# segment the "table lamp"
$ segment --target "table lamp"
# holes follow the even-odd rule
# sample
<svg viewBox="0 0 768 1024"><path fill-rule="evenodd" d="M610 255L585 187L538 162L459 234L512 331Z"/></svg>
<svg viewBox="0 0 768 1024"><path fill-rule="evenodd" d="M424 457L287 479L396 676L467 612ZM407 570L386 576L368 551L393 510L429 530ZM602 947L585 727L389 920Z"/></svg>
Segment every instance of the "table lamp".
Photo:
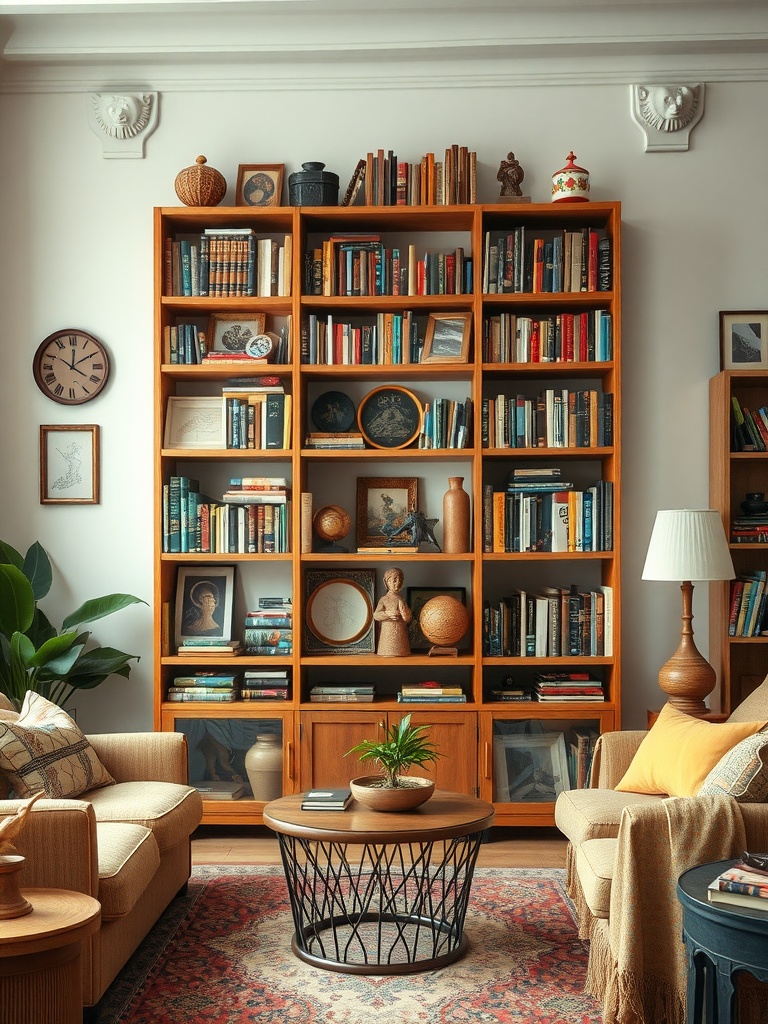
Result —
<svg viewBox="0 0 768 1024"><path fill-rule="evenodd" d="M708 712L703 699L715 688L716 672L695 647L691 625L693 581L731 580L735 574L720 515L715 509L658 510L656 517L642 575L644 580L681 581L682 603L682 629L680 645L675 653L659 672L659 685L668 696L669 703L690 715L703 715Z"/></svg>

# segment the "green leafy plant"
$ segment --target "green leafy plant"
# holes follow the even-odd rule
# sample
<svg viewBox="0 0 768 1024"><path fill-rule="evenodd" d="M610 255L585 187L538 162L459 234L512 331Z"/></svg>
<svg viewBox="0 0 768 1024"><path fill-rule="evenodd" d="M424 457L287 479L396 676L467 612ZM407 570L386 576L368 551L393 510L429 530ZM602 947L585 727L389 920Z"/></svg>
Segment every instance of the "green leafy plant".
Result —
<svg viewBox="0 0 768 1024"><path fill-rule="evenodd" d="M32 544L24 557L9 544L0 541L0 690L19 708L27 690L34 690L63 708L76 691L94 688L113 674L129 678L131 660L140 658L108 647L85 648L92 633L78 630L83 624L93 622L128 606L148 603L129 594L111 594L87 601L65 618L60 631L55 629L37 603L49 593L53 578L50 559L38 541Z"/></svg>
<svg viewBox="0 0 768 1024"><path fill-rule="evenodd" d="M347 751L345 755L358 754L360 762L373 761L381 768L384 788L399 788L403 785L400 776L406 773L413 766L420 766L435 762L443 756L426 738L429 726L412 726L410 713L398 722L391 725L385 730L385 739L380 741L366 740Z"/></svg>

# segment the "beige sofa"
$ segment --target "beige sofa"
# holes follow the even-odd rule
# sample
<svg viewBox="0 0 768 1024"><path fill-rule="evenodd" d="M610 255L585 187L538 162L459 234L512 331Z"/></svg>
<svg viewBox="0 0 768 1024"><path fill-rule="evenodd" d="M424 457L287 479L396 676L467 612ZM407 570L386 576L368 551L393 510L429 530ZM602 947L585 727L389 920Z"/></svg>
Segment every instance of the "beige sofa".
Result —
<svg viewBox="0 0 768 1024"><path fill-rule="evenodd" d="M568 839L567 886L578 912L581 936L591 941L587 989L603 1002L603 1024L682 1024L685 1020L685 980L687 968L681 936L681 914L675 887L680 873L692 865L740 855L743 849L768 852L768 803L738 803L729 795L674 797L615 791L647 733L638 730L602 734L596 744L589 788L561 793L555 807L555 823ZM729 718L728 722L755 722L768 720L768 677ZM748 1019L748 995L742 1009Z"/></svg>
<svg viewBox="0 0 768 1024"><path fill-rule="evenodd" d="M89 1007L97 1002L174 896L184 889L190 874L190 837L202 817L202 800L196 789L187 786L187 759L185 737L174 732L96 735L86 737L117 784L81 794L77 799L38 799L15 846L26 858L21 887L57 887L87 893L100 901L102 910L101 926L86 945L83 958L84 1004ZM0 799L0 818L16 811L18 801Z"/></svg>

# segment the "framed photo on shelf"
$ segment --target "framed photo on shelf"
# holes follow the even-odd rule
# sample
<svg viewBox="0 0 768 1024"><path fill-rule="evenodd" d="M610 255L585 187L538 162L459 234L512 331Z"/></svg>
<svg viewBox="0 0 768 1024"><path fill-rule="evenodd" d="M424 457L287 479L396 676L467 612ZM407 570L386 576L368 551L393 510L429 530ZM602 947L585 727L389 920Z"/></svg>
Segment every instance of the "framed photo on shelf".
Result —
<svg viewBox="0 0 768 1024"><path fill-rule="evenodd" d="M164 449L224 449L226 445L226 422L225 403L220 396L169 396L166 412L164 439Z"/></svg>
<svg viewBox="0 0 768 1024"><path fill-rule="evenodd" d="M768 369L768 311L719 311L720 322L721 370L763 370Z"/></svg>
<svg viewBox="0 0 768 1024"><path fill-rule="evenodd" d="M376 449L396 449L403 448L412 443L418 436L422 426L423 410L417 397L406 388L395 385L386 385L369 392L360 402L357 415L359 428L366 442Z"/></svg>
<svg viewBox="0 0 768 1024"><path fill-rule="evenodd" d="M429 315L425 337L424 347L421 359L421 363L468 363L469 355L472 318L472 313L433 313Z"/></svg>
<svg viewBox="0 0 768 1024"><path fill-rule="evenodd" d="M408 605L412 613L412 620L409 626L409 645L413 653L429 651L433 645L424 635L419 625L419 616L422 609L429 600L435 597L447 595L455 598L466 606L466 587L448 587L435 588L421 587L408 587L406 591ZM469 650L471 630L455 645L459 651Z"/></svg>
<svg viewBox="0 0 768 1024"><path fill-rule="evenodd" d="M265 329L266 317L264 313L216 313L209 316L207 330L207 351L238 354L245 352L247 343L256 336L263 335Z"/></svg>
<svg viewBox="0 0 768 1024"><path fill-rule="evenodd" d="M559 793L571 788L568 770L564 733L560 732L542 732L505 735L495 735L493 740L494 802L553 802Z"/></svg>
<svg viewBox="0 0 768 1024"><path fill-rule="evenodd" d="M200 567L179 567L177 572L174 633L177 647L185 640L213 640L228 641L232 639L234 599L235 566L212 566L207 569Z"/></svg>
<svg viewBox="0 0 768 1024"><path fill-rule="evenodd" d="M39 470L40 480L40 504L100 504L100 429L98 425L41 425L39 442L40 458Z"/></svg>
<svg viewBox="0 0 768 1024"><path fill-rule="evenodd" d="M236 206L247 206L268 207L281 205L284 171L285 164L240 164L238 169Z"/></svg>
<svg viewBox="0 0 768 1024"><path fill-rule="evenodd" d="M375 654L373 613L374 607L375 569L363 569L346 571L306 569L305 581L304 648L309 653L339 654Z"/></svg>
<svg viewBox="0 0 768 1024"><path fill-rule="evenodd" d="M418 477L377 478L357 477L356 530L357 547L387 547L406 546L411 543L410 536L406 534L399 537L392 537L404 524L408 513L418 507Z"/></svg>

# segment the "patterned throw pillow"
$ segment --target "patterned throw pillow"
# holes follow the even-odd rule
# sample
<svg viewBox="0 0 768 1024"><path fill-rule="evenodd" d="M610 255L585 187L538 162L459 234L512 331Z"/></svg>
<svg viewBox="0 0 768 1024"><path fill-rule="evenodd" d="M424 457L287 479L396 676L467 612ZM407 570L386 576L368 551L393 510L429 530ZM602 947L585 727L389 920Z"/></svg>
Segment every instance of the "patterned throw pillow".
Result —
<svg viewBox="0 0 768 1024"><path fill-rule="evenodd" d="M760 803L768 801L768 732L759 732L742 740L722 757L705 779L697 795L708 795L723 794L730 795L739 802L752 803Z"/></svg>
<svg viewBox="0 0 768 1024"><path fill-rule="evenodd" d="M50 798L74 797L89 790L111 784L115 781L100 762L95 752L75 723L63 710L37 693L27 691L17 721L0 721L0 768L13 791L14 796L24 798L42 790Z"/></svg>

